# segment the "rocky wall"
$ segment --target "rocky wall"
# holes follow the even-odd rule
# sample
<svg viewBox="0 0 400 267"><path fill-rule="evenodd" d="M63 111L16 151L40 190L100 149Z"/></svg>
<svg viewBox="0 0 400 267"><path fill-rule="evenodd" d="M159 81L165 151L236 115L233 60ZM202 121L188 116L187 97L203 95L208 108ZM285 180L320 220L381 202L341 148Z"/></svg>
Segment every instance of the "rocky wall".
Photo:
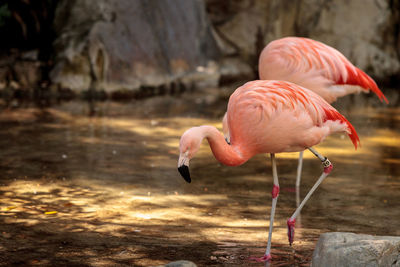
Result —
<svg viewBox="0 0 400 267"><path fill-rule="evenodd" d="M55 43L56 62L50 74L52 82L64 87L76 90L86 90L92 88L108 91L123 90L133 90L143 87L156 87L178 81L182 83L188 83L200 80L206 75L210 81L216 82L217 77L213 77L215 66L214 60L218 57L219 51L212 35L203 0L164 0L156 1L138 0L134 1L126 0L88 0L82 1L60 0L56 11L55 26L58 37Z"/></svg>
<svg viewBox="0 0 400 267"><path fill-rule="evenodd" d="M160 0L156 1L140 0L59 0L54 17L55 42L53 43L54 51L40 49L32 50L39 54L52 53L53 60L42 63L29 60L23 63L24 69L17 64L0 64L0 89L11 86L25 88L53 84L53 88L70 89L75 92L92 90L110 92L140 92L147 95L176 91L180 91L184 88L215 86L220 83L239 79L248 80L257 78L257 65L259 53L266 44L275 39L287 36L305 36L324 42L338 49L356 65L380 81L400 81L400 0L267 0ZM18 77L25 77L26 64L30 64L28 73L38 73L38 76L20 81ZM49 78L50 84L39 81Z"/></svg>
<svg viewBox="0 0 400 267"><path fill-rule="evenodd" d="M322 0L271 0L267 1L261 0L232 0L228 1L206 0L208 12L216 31L220 37L220 46L226 55L238 55L256 69L258 54L265 45L275 39L287 36L300 36L307 37L321 41L338 49L356 65L379 80L387 80L391 77L400 77L400 0Z"/></svg>

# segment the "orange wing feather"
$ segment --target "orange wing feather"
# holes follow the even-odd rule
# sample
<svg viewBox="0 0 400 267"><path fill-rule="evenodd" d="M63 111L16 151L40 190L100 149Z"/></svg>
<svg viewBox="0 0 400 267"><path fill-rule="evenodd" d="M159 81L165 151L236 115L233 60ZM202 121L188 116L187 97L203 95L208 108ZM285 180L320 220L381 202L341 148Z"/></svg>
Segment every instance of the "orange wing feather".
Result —
<svg viewBox="0 0 400 267"><path fill-rule="evenodd" d="M303 41L307 43L307 45L303 45L304 49L308 50L307 55L311 55L312 57L316 57L320 62L321 54L322 56L328 64L328 66L319 66L328 68L330 73L335 73L335 69L337 69L339 75L335 77L330 77L334 79L335 84L342 85L356 85L361 87L367 90L371 90L378 96L381 101L385 100L386 103L388 103L387 99L378 87L374 80L364 72L360 69L356 67L341 53L337 50L320 42L311 39L303 38L298 38Z"/></svg>
<svg viewBox="0 0 400 267"><path fill-rule="evenodd" d="M345 80L343 79L343 75L341 75L339 79L335 83L341 85L339 84L357 85L365 89L373 91L379 98L382 102L382 98L387 103L389 103L387 99L378 87L374 80L364 72L361 70L353 66L353 67L346 65L347 75L347 79Z"/></svg>
<svg viewBox="0 0 400 267"><path fill-rule="evenodd" d="M360 145L360 140L357 133L355 129L349 121L342 115L336 110L332 108L332 109L323 108L326 116L324 120L325 121L330 120L335 121L339 121L346 124L348 128L348 135L352 142L355 148L356 150L358 146L359 143Z"/></svg>

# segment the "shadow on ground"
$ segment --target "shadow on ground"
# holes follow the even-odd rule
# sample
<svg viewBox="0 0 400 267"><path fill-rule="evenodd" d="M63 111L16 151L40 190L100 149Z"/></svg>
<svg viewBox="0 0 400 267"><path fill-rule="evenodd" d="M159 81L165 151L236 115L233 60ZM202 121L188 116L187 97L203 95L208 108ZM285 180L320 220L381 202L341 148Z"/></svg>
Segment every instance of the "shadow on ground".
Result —
<svg viewBox="0 0 400 267"><path fill-rule="evenodd" d="M74 102L65 103L56 108L38 109L30 107L12 110L3 110L0 114L0 193L0 265L115 266L151 266L181 259L191 260L200 266L230 266L259 265L248 261L249 256L263 255L266 244L272 182L269 157L258 155L242 166L236 167L221 166L213 157L207 145L203 145L197 157L191 162L192 184L185 184L176 171L179 136L190 126L209 124L219 127L226 103L226 94L197 97L185 96L175 99L168 97L157 97L139 102L125 103L105 102L97 104L97 116L87 117L88 108L84 103ZM337 105L354 125L361 136L362 147L356 152L346 136L332 136L316 148L333 162L335 169L314 195L303 211L297 225L295 244L290 248L286 235L286 220L295 209L294 178L297 161L297 153L278 154L278 168L281 190L278 202L273 239L273 266L308 266L315 243L321 233L331 231L345 231L381 235L400 235L398 193L400 188L399 157L399 133L400 111L397 107L382 107L371 97L357 96L345 99ZM306 152L301 190L303 197L322 171L319 161Z"/></svg>

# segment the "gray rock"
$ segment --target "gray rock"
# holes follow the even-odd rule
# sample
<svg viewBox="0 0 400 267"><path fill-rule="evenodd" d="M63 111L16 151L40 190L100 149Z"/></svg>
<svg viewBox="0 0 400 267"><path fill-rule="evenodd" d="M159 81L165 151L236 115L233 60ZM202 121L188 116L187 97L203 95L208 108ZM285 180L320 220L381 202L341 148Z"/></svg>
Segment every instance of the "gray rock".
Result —
<svg viewBox="0 0 400 267"><path fill-rule="evenodd" d="M323 267L327 266L334 267L347 267L365 267L380 266L384 267L395 266L400 266L400 237L386 236L375 236L350 233L335 232L331 233L326 233L321 235L314 250L311 267Z"/></svg>
<svg viewBox="0 0 400 267"><path fill-rule="evenodd" d="M205 10L204 2L200 0L161 0L157 1L139 0L87 0L81 1L61 0L57 6L55 18L55 29L58 37L55 42L56 63L50 74L52 82L62 87L77 90L85 90L90 88L101 89L108 91L124 89L136 89L142 86L157 86L177 81L182 82L203 81L205 76L218 81L218 77L207 75L215 70L212 63L218 56L218 48L212 34Z"/></svg>
<svg viewBox="0 0 400 267"><path fill-rule="evenodd" d="M117 90L127 91L145 87L171 86L175 83L182 84L187 88L218 85L219 80L239 78L246 80L253 79L257 67L258 57L263 47L271 41L288 35L309 37L321 41L338 49L356 65L374 77L383 80L400 74L400 11L400 1L386 0L339 0L335 1L305 0L301 1L285 0L234 0L230 1L210 0L161 0L157 1L135 0L59 0L57 7L54 24L57 37L54 45L55 55L55 64L50 74L50 78L55 85L76 90L99 89L110 92Z"/></svg>
<svg viewBox="0 0 400 267"><path fill-rule="evenodd" d="M393 26L400 25L400 21L394 22L394 18L400 7L392 1L386 0L351 0L353 1L341 0L335 1L321 5L321 3L317 9L314 0L308 0L303 3L302 7L305 12L301 12L298 21L298 25L311 25L308 27L304 27L302 34L325 42L333 46L342 52L346 56L350 58L353 63L362 69L367 71L374 76L382 79L389 76L400 73L400 54L398 54L400 47ZM359 10L362 10L362 15L357 15Z"/></svg>
<svg viewBox="0 0 400 267"><path fill-rule="evenodd" d="M171 262L165 265L159 266L156 267L197 267L197 265L190 261L182 260L178 261Z"/></svg>
<svg viewBox="0 0 400 267"><path fill-rule="evenodd" d="M285 0L251 0L231 1L205 0L217 35L218 44L226 55L237 54L244 60L253 65L260 52L260 48L258 44L260 37L263 46L273 40L287 36L302 36L312 38L321 41L338 49L356 65L374 77L383 80L395 75L400 75L400 36L397 30L400 26L400 1L384 0L339 0L335 1L305 0L301 1Z"/></svg>

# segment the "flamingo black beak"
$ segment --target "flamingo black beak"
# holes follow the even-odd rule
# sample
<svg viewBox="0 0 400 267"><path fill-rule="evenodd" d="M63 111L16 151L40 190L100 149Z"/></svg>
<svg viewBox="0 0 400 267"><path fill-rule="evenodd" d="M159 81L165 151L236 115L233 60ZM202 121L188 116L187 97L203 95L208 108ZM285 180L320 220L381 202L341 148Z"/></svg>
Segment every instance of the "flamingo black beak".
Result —
<svg viewBox="0 0 400 267"><path fill-rule="evenodd" d="M178 170L181 175L185 180L187 183L191 183L191 179L189 169L189 160L190 162L189 156L189 152L188 150L185 152L180 154L178 162Z"/></svg>
<svg viewBox="0 0 400 267"><path fill-rule="evenodd" d="M182 165L178 167L178 170L181 175L185 180L187 183L191 183L191 179L189 169L187 165Z"/></svg>

